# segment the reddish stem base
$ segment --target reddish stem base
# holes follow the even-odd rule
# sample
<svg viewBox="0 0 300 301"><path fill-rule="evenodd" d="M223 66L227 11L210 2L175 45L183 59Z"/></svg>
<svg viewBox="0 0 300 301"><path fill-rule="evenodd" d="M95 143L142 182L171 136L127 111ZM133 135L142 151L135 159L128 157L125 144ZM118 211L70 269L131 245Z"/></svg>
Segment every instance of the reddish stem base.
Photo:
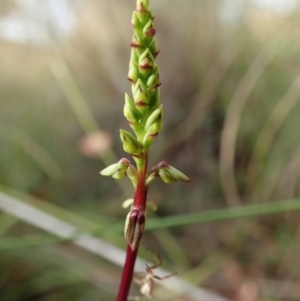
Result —
<svg viewBox="0 0 300 301"><path fill-rule="evenodd" d="M122 277L119 289L118 295L116 301L126 301L128 296L131 283L133 275L135 263L138 251L138 247L133 252L129 245L127 249L125 265L124 265Z"/></svg>

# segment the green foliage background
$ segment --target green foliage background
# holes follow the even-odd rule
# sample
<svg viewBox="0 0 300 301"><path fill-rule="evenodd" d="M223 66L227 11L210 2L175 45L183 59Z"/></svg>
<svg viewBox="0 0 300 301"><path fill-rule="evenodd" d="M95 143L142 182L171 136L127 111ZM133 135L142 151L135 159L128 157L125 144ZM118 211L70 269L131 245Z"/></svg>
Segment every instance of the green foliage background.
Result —
<svg viewBox="0 0 300 301"><path fill-rule="evenodd" d="M211 289L233 300L245 300L245 294L255 300L300 300L299 212L279 208L276 214L260 214L271 212L278 202L300 198L300 148L299 5L288 13L260 8L250 1L238 1L152 0L151 6L154 13L158 44L161 49L158 59L162 82L161 91L164 108L164 127L151 149L150 162L154 164L165 159L189 176L192 183L167 185L157 181L150 187L149 198L158 204L158 212L148 214L152 227L146 232L141 247L158 251L164 259L164 265L192 283ZM125 249L121 226L127 213L120 205L131 195L131 186L128 180L118 182L99 176L99 170L125 156L119 138L119 128L128 128L123 115L124 92L131 89L127 77L131 37L130 18L135 5L134 1L116 1L77 0L73 1L41 1L34 10L18 1L0 1L0 178L1 190L27 201L32 197L31 204ZM45 300L113 300L120 276L119 268L66 242L62 242L2 211L0 215L0 299L6 301ZM231 207L257 205L252 217L223 220L216 214L206 223L195 222L176 226L176 216L219 209L226 215ZM23 33L14 39L5 38L9 28L5 22L10 18L23 21ZM155 227L155 218L174 217L173 227ZM44 243L44 237L53 239L52 243ZM151 259L143 249L141 255ZM53 6L59 13L54 15Z"/></svg>

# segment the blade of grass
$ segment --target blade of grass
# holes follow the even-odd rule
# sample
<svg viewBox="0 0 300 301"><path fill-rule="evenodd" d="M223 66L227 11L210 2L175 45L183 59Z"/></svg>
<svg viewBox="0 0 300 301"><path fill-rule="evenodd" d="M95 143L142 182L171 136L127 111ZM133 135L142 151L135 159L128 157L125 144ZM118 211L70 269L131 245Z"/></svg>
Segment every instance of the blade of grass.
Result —
<svg viewBox="0 0 300 301"><path fill-rule="evenodd" d="M18 219L13 216L3 213L0 217L0 237L5 234L8 230L18 222Z"/></svg>
<svg viewBox="0 0 300 301"><path fill-rule="evenodd" d="M262 215L267 215L286 212L292 211L296 211L300 210L300 199L293 199L277 202L267 203L251 205L243 206L232 208L220 209L196 213L192 214L180 215L155 219L149 219L147 225L147 230L154 229L165 227L170 227L186 225L198 223L209 222L213 222L233 219L255 217Z"/></svg>
<svg viewBox="0 0 300 301"><path fill-rule="evenodd" d="M192 269L191 268L188 272L184 273L184 278L195 284L203 282L215 272L220 269L220 267L226 263L234 255L225 255L223 251L218 249L214 252L204 261L196 267Z"/></svg>
<svg viewBox="0 0 300 301"><path fill-rule="evenodd" d="M0 138L8 140L12 143L19 147L31 157L43 170L50 178L56 179L60 179L62 176L62 170L56 162L54 158L50 155L48 151L40 145L37 141L33 139L25 132L18 129L1 125L0 132Z"/></svg>
<svg viewBox="0 0 300 301"><path fill-rule="evenodd" d="M24 235L20 236L10 237L0 239L0 251L14 249L23 248L34 247L42 245L51 244L73 240L73 238L60 238L46 234L42 234Z"/></svg>
<svg viewBox="0 0 300 301"><path fill-rule="evenodd" d="M261 189L258 186L268 186L268 187L271 192L278 181L273 181L273 185L268 184L268 185L264 183L263 179L258 179L260 178L267 161L267 156L269 156L276 137L278 133L287 119L290 113L292 112L299 100L300 88L300 77L297 77L287 90L286 92L278 102L273 109L266 121L260 132L254 145L252 153L248 164L247 169L248 178L252 177L252 182L257 182L256 194L261 193ZM255 194L252 197L254 201L256 198ZM255 169L252 167L255 166Z"/></svg>
<svg viewBox="0 0 300 301"><path fill-rule="evenodd" d="M262 48L253 60L246 73L240 81L235 90L228 107L222 132L221 137L220 166L220 173L221 185L229 206L241 205L241 199L236 184L234 169L235 148L237 139L237 135L243 111L249 97L255 86L260 78L274 58L276 57L283 47L284 43L278 43L278 41L285 29L284 27L282 30L277 33L273 39Z"/></svg>
<svg viewBox="0 0 300 301"><path fill-rule="evenodd" d="M169 227L173 227L198 223L213 222L234 219L255 217L263 215L278 214L287 212L300 210L300 199L290 199L276 202L255 204L248 205L232 208L219 209L190 214L180 215L168 217L152 218L148 218L146 230L156 229ZM83 225L85 220L90 226L88 227L90 233L99 234L106 232L123 232L123 223L116 223L108 228L108 227L104 225L102 226L87 220L80 216L80 224ZM53 205L56 210L50 210L51 216L55 215L61 217L64 215L65 210ZM39 199L40 208L48 210L49 203L45 208L43 205L43 201ZM21 202L31 207L35 210L40 210L33 207L33 203ZM75 221L77 219L77 215L73 213L72 214ZM85 230L81 226L79 230ZM0 187L1 191L4 187Z"/></svg>

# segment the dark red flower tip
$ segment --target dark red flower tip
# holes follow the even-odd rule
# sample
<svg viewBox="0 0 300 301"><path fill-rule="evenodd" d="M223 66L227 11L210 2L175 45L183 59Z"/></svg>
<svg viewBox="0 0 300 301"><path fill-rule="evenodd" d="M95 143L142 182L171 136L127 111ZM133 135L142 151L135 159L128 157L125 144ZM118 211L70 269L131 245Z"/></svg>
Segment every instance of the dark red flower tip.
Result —
<svg viewBox="0 0 300 301"><path fill-rule="evenodd" d="M161 161L157 166L159 168L169 168L169 164L165 161Z"/></svg>
<svg viewBox="0 0 300 301"><path fill-rule="evenodd" d="M153 66L147 63L143 63L145 64L141 64L139 65L140 69L147 70L152 70L153 68Z"/></svg>
<svg viewBox="0 0 300 301"><path fill-rule="evenodd" d="M135 106L145 107L143 106L148 106L148 103L145 102L141 100L137 101L135 104L137 105Z"/></svg>
<svg viewBox="0 0 300 301"><path fill-rule="evenodd" d="M129 77L127 77L128 80L133 83L137 83L135 82L137 81Z"/></svg>
<svg viewBox="0 0 300 301"><path fill-rule="evenodd" d="M130 46L133 48L143 48L143 46L133 41L130 43Z"/></svg>
<svg viewBox="0 0 300 301"><path fill-rule="evenodd" d="M156 29L153 27L151 28L145 32L145 34L150 36L154 36L156 32Z"/></svg>
<svg viewBox="0 0 300 301"><path fill-rule="evenodd" d="M159 83L150 87L153 89L155 89L162 85L161 81L160 83Z"/></svg>
<svg viewBox="0 0 300 301"><path fill-rule="evenodd" d="M154 57L155 57L160 53L160 49L159 49L154 53Z"/></svg>
<svg viewBox="0 0 300 301"><path fill-rule="evenodd" d="M154 138L158 135L158 131L157 133L153 133L149 135L150 137Z"/></svg>

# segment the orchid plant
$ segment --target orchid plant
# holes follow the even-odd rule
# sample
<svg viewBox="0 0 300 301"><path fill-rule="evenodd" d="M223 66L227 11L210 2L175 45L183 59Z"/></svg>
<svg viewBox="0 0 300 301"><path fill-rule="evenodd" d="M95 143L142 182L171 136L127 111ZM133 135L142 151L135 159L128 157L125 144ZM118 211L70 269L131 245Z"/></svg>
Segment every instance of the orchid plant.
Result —
<svg viewBox="0 0 300 301"><path fill-rule="evenodd" d="M118 179L128 176L132 183L134 188L134 195L130 210L127 216L124 231L126 241L128 245L122 278L117 299L117 301L123 301L127 300L139 246L145 228L146 218L147 193L149 184L156 178L159 177L166 183L170 183L178 181L190 182L189 178L181 172L164 161L161 162L148 170L148 154L150 147L162 128L163 107L160 100L160 92L159 88L161 84L160 79L158 66L155 60L159 52L155 36L156 31L153 25L153 15L149 4L149 0L136 0L136 8L133 13L131 21L133 32L128 77L132 87L132 97L125 93L124 115L134 133L121 129L120 135L124 151L130 154L135 164L133 164L128 158L123 158L118 162L107 167L101 171L101 175L108 176Z"/></svg>

